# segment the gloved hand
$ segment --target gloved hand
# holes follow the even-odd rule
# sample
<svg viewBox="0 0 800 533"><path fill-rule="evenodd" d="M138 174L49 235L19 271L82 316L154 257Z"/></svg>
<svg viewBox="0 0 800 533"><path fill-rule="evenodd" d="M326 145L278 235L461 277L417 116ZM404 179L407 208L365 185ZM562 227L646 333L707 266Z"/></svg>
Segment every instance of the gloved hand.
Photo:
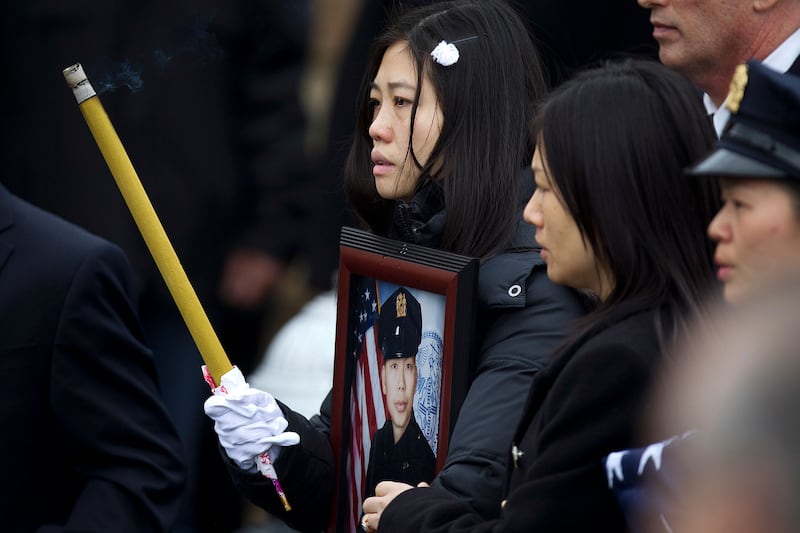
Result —
<svg viewBox="0 0 800 533"><path fill-rule="evenodd" d="M299 435L294 432L285 432L288 424L274 398L269 394L249 386L238 368L234 368L222 376L220 386L212 389L213 395L204 402L205 413L215 421L214 427L220 443L228 456L242 469L251 472L256 472L258 456L269 450L271 458L274 462L281 447L299 444Z"/></svg>

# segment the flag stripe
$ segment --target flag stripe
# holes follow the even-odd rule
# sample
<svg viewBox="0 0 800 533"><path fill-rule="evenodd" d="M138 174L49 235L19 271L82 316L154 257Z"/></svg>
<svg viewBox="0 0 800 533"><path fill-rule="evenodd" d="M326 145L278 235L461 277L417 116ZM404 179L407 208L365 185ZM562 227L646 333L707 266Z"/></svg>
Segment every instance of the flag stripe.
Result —
<svg viewBox="0 0 800 533"><path fill-rule="evenodd" d="M350 416L351 428L347 466L348 487L346 529L353 533L359 531L360 526L361 508L365 491L367 465L373 432L384 424L387 418L387 413L380 386L380 373L376 342L376 333L374 325L378 309L376 284L374 280L366 280L359 295L359 303L357 307L357 328L353 330L354 340L354 378L351 385Z"/></svg>

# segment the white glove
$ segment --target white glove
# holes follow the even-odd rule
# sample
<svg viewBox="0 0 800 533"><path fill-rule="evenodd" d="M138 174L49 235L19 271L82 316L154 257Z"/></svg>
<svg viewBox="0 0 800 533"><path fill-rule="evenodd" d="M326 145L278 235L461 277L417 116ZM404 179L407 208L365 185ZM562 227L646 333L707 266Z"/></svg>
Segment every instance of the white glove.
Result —
<svg viewBox="0 0 800 533"><path fill-rule="evenodd" d="M240 370L235 367L222 376L220 386L212 389L213 395L204 402L205 413L215 421L214 427L220 443L228 456L232 460L242 469L251 472L256 472L259 456L270 449L270 458L274 461L281 446L295 445L299 443L299 435L294 432L285 432L288 423L278 405L270 394L254 388L250 388Z"/></svg>

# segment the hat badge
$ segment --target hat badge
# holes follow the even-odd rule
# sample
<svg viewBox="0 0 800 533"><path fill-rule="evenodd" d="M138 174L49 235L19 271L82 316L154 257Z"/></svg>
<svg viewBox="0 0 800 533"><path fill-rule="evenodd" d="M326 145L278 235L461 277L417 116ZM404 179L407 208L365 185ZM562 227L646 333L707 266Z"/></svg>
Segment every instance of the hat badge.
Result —
<svg viewBox="0 0 800 533"><path fill-rule="evenodd" d="M746 64L741 64L736 67L730 86L726 105L732 113L738 113L742 99L743 99L746 86L748 82L748 68Z"/></svg>
<svg viewBox="0 0 800 533"><path fill-rule="evenodd" d="M407 316L407 303L405 295L401 292L396 299L396 318L401 318Z"/></svg>

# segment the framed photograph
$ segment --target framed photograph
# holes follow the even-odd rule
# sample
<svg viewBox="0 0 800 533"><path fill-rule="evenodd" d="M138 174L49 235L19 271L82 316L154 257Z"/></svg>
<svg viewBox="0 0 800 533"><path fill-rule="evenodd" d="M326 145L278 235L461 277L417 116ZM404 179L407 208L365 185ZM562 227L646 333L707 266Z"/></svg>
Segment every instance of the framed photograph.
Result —
<svg viewBox="0 0 800 533"><path fill-rule="evenodd" d="M478 265L477 259L383 238L352 228L343 228L341 233L331 440L336 461L337 484L328 532L360 532L361 506L365 498L374 494L375 485L383 479L415 484L423 481L429 482L443 466L450 434L467 390L469 372L473 361Z"/></svg>

